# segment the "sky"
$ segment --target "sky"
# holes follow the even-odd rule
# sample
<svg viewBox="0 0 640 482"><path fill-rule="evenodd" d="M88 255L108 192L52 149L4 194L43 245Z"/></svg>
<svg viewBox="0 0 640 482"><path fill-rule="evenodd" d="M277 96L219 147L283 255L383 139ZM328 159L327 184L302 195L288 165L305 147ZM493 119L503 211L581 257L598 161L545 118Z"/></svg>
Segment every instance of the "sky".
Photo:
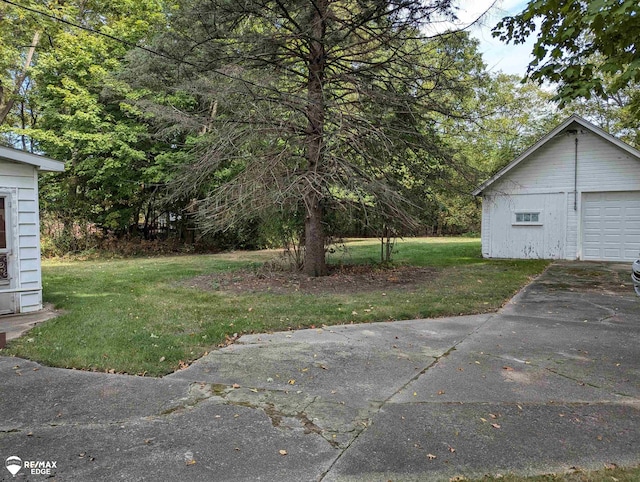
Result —
<svg viewBox="0 0 640 482"><path fill-rule="evenodd" d="M530 37L525 44L519 45L507 44L491 36L491 30L505 15L511 15L521 12L527 4L527 0L498 0L495 5L489 12L480 26L474 25L470 27L470 34L480 41L479 49L482 53L488 69L493 72L502 71L509 74L524 76L528 64L532 58L531 54L534 38ZM465 26L476 19L492 4L492 0L459 0L457 3L459 7L458 15L462 24Z"/></svg>

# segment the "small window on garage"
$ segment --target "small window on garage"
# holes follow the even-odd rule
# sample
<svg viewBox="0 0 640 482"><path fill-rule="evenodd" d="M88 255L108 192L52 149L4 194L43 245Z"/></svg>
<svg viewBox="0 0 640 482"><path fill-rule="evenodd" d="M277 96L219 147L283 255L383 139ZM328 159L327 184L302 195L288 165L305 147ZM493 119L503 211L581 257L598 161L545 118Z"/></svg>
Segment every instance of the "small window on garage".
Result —
<svg viewBox="0 0 640 482"><path fill-rule="evenodd" d="M541 211L531 211L529 212L518 212L514 213L515 217L514 225L542 225L541 218Z"/></svg>

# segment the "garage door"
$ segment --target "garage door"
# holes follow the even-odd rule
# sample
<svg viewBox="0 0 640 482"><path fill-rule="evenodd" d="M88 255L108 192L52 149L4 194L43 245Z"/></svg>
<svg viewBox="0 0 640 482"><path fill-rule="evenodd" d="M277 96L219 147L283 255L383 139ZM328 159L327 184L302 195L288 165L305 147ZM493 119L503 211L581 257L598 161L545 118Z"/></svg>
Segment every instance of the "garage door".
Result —
<svg viewBox="0 0 640 482"><path fill-rule="evenodd" d="M583 195L583 211L582 224L583 228L582 259L589 260L628 261L640 258L640 191L627 192L587 193Z"/></svg>

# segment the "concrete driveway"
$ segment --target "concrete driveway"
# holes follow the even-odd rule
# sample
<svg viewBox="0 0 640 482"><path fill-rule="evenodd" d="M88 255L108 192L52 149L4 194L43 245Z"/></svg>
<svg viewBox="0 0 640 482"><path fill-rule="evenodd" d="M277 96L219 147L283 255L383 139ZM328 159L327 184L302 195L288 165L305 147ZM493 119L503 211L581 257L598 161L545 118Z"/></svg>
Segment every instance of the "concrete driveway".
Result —
<svg viewBox="0 0 640 482"><path fill-rule="evenodd" d="M563 471L573 467L596 469L612 463L621 466L640 464L640 300L632 291L628 265L589 263L557 263L496 314L345 326L241 337L236 344L211 353L188 368L161 379L84 372L49 368L21 359L0 357L0 459L18 455L23 461L49 463L53 480L326 481L448 480L456 476L474 477L509 472L532 474ZM14 478L0 466L2 480L43 480L23 467Z"/></svg>

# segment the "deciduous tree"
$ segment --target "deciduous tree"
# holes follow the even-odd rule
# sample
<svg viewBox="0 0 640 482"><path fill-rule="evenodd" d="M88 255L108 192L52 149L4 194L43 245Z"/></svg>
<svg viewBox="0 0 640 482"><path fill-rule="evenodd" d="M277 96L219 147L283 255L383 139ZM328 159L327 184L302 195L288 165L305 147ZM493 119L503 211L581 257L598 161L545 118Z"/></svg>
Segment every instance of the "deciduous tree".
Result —
<svg viewBox="0 0 640 482"><path fill-rule="evenodd" d="M558 83L558 99L563 103L578 98L589 98L594 95L612 94L634 83L640 82L640 56L637 45L640 28L640 3L636 0L531 0L520 14L503 18L494 29L494 35L504 41L522 43L531 35L538 35L533 50L534 60L529 64L528 75L534 80ZM616 79L609 86L605 85L605 76Z"/></svg>

